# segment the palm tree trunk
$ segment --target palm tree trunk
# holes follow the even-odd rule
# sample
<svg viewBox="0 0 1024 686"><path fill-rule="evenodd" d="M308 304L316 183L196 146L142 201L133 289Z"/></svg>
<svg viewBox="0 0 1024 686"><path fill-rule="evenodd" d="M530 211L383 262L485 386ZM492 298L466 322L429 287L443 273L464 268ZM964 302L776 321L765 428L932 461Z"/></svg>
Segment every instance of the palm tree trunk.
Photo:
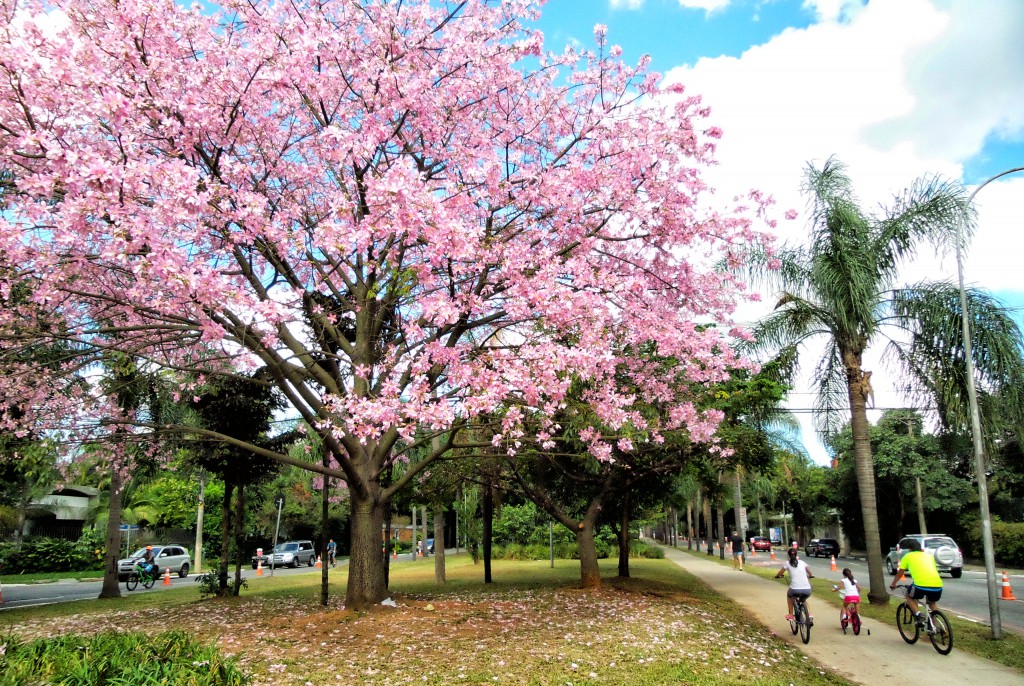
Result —
<svg viewBox="0 0 1024 686"><path fill-rule="evenodd" d="M231 501L234 485L230 480L225 480L222 507L221 544L220 559L218 569L218 595L223 596L229 595L228 584L228 569L230 548L231 516ZM273 545L271 551L271 560L273 560Z"/></svg>
<svg viewBox="0 0 1024 686"><path fill-rule="evenodd" d="M724 497L720 492L716 499L717 517L716 521L718 532L718 538L720 542L719 549L719 553L720 559L725 560L725 554L726 540L724 522Z"/></svg>
<svg viewBox="0 0 1024 686"><path fill-rule="evenodd" d="M924 511L922 489L920 476L916 477L915 478L916 502L919 525L919 533L923 534L927 534L927 529Z"/></svg>
<svg viewBox="0 0 1024 686"><path fill-rule="evenodd" d="M320 549L322 553L321 560L322 564L321 573L320 604L324 607L328 606L329 594L329 556L327 552L329 537L328 531L329 523L329 477L323 475L323 482L321 504L321 526ZM327 462L325 450L324 462Z"/></svg>
<svg viewBox="0 0 1024 686"><path fill-rule="evenodd" d="M630 574L629 567L630 541L629 530L630 522L631 492L627 490L623 497L620 517L617 534L619 551L618 560L618 576L621 578L629 578ZM673 514L675 514L675 509L673 506Z"/></svg>
<svg viewBox="0 0 1024 686"><path fill-rule="evenodd" d="M237 487L236 500L236 512L234 524L235 532L235 575L231 595L236 597L239 595L242 582L242 574L241 570L244 548L245 524L244 509L245 505L244 496L244 485L240 482Z"/></svg>
<svg viewBox="0 0 1024 686"><path fill-rule="evenodd" d="M862 513L869 573L869 602L873 605L887 605L890 597L886 594L881 548L874 469L870 438L870 428L866 414L866 398L862 387L863 373L860 367L859 355L855 364L847 363L847 377L848 393L851 410L851 426L854 445L855 467Z"/></svg>

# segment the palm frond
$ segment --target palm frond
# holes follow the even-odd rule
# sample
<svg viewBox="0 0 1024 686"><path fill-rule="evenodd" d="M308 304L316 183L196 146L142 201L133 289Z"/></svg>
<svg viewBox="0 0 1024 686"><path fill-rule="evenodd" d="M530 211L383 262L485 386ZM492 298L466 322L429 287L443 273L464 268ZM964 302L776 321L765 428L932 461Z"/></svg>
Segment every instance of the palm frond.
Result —
<svg viewBox="0 0 1024 686"><path fill-rule="evenodd" d="M965 240L973 233L976 213L967 201L968 193L959 183L936 176L926 176L918 179L906 190L895 198L892 206L883 208L884 219L878 222L875 252L880 270L890 279L894 279L900 267L915 256L915 248L922 240L930 242L938 249L955 247L955 241L960 232Z"/></svg>
<svg viewBox="0 0 1024 686"><path fill-rule="evenodd" d="M849 397L845 369L838 345L834 340L830 340L823 356L816 367L811 384L818 389L814 403L814 422L816 430L825 437L837 433L848 420L849 414Z"/></svg>
<svg viewBox="0 0 1024 686"><path fill-rule="evenodd" d="M746 347L752 351L775 351L798 346L809 337L829 331L828 314L809 301L790 293L784 293L779 302L779 308L759 321L751 330L755 341Z"/></svg>
<svg viewBox="0 0 1024 686"><path fill-rule="evenodd" d="M920 377L922 387L930 388L935 395L943 427L964 431L971 424L967 396L966 357L963 335L959 289L953 284L941 282L920 284L893 292L893 318L912 335L910 346L903 359L907 374ZM1005 397L1007 401L1001 405L1000 412L1018 422L1024 419L1024 408L1021 404L1024 382L1024 338L1018 325L1004 305L992 295L976 289L966 289L972 341L972 355L976 376L975 380L979 393Z"/></svg>

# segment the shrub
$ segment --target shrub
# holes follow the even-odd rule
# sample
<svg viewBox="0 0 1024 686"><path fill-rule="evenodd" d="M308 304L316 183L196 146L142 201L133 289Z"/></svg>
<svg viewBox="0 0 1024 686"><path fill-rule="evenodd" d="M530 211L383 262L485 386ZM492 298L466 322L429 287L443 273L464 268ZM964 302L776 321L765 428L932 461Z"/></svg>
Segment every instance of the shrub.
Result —
<svg viewBox="0 0 1024 686"><path fill-rule="evenodd" d="M0 573L11 574L80 571L100 568L103 560L103 547L98 534L86 530L78 541L70 541L43 537L28 539L19 546L13 543L0 545Z"/></svg>
<svg viewBox="0 0 1024 686"><path fill-rule="evenodd" d="M0 640L0 686L21 686L25 684L117 684L121 686L141 686L145 684L174 684L178 686L240 686L250 681L231 658L226 658L213 646L203 646L184 631L172 631L150 637L144 634L107 632L88 637L70 634L54 638L39 639L26 643L12 637Z"/></svg>
<svg viewBox="0 0 1024 686"><path fill-rule="evenodd" d="M1024 566L1024 523L1009 523L996 520L992 524L992 532L995 551L995 557L1001 565L1017 567Z"/></svg>

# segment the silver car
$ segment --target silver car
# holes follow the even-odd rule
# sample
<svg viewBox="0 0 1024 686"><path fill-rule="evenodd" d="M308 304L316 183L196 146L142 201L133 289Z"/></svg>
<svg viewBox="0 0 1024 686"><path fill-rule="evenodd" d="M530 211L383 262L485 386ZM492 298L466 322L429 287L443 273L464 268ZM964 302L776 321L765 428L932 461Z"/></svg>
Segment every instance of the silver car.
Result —
<svg viewBox="0 0 1024 686"><path fill-rule="evenodd" d="M274 567L289 566L294 568L302 564L312 567L316 560L316 553L312 542L308 540L299 540L280 543L274 548L272 561L270 555L252 556L252 568L256 569L259 562L264 566L270 566L272 562Z"/></svg>
<svg viewBox="0 0 1024 686"><path fill-rule="evenodd" d="M926 535L914 534L906 536L894 547L890 551L886 559L886 566L889 574L895 575L901 559L907 552L907 541L913 539L917 540L923 551L931 555L935 560L937 570L941 573L946 571L954 578L961 578L963 571L963 558L961 550L952 538L943 534L932 534Z"/></svg>
<svg viewBox="0 0 1024 686"><path fill-rule="evenodd" d="M158 566L160 575L167 569L176 574L181 578L187 577L190 569L191 559L188 550L182 545L176 544L152 545L155 564ZM128 557L118 561L118 579L123 581L127 579L130 573L135 570L136 564L144 558L147 549L143 546L134 552Z"/></svg>

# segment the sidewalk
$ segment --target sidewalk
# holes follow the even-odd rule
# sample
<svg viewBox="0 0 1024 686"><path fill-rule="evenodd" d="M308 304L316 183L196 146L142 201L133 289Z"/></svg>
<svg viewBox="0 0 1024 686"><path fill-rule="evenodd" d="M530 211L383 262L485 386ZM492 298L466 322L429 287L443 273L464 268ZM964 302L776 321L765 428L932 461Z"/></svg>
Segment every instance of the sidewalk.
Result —
<svg viewBox="0 0 1024 686"><path fill-rule="evenodd" d="M810 603L815 621L809 644L804 645L798 636L792 634L784 617L786 608L784 584L734 570L729 566L663 546L666 558L703 581L717 592L734 600L760 623L816 661L855 683L875 686L892 680L939 684L956 682L958 686L1021 686L1024 676L1005 666L967 654L957 649L955 638L953 652L946 656L938 655L925 635L914 645L905 644L892 621L885 624L869 618L863 618L863 627L870 629L870 635L863 629L859 636L843 633L838 623L838 608L812 597Z"/></svg>

